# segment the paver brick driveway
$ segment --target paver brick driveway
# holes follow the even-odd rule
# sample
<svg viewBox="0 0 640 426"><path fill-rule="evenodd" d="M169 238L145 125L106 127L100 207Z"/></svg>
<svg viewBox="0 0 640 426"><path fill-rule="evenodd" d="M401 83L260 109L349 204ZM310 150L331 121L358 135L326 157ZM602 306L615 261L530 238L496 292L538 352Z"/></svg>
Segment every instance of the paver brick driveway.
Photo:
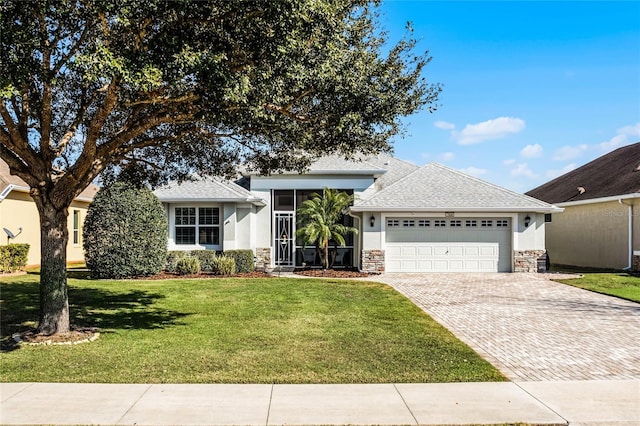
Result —
<svg viewBox="0 0 640 426"><path fill-rule="evenodd" d="M384 274L373 279L390 285L406 296L499 369L510 379L516 381L623 379L640 379L640 304L583 290L550 281L544 274L466 274L450 273L446 274Z"/></svg>

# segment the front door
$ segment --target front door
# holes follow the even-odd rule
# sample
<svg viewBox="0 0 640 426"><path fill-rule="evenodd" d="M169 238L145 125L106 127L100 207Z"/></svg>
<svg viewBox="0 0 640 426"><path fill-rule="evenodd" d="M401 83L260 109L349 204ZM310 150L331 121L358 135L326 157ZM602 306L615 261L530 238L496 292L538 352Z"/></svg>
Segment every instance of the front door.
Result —
<svg viewBox="0 0 640 426"><path fill-rule="evenodd" d="M274 241L275 263L276 266L295 266L294 249L295 249L294 226L294 212L274 212L274 218L275 222L274 227Z"/></svg>

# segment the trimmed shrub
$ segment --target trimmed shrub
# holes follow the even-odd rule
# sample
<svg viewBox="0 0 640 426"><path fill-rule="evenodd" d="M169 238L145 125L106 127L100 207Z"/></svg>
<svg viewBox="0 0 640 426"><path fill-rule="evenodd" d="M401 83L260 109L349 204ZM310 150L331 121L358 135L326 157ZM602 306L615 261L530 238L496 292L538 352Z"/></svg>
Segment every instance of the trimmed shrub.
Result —
<svg viewBox="0 0 640 426"><path fill-rule="evenodd" d="M213 272L217 275L229 276L234 274L236 270L236 266L235 259L231 257L223 256L219 256L214 259L213 265L214 264Z"/></svg>
<svg viewBox="0 0 640 426"><path fill-rule="evenodd" d="M191 252L191 256L195 257L199 260L200 264L201 270L207 272L214 272L214 263L216 256L216 252L212 250L195 250Z"/></svg>
<svg viewBox="0 0 640 426"><path fill-rule="evenodd" d="M177 261L189 255L189 251L168 251L167 254L165 263L164 270L170 273L174 273L177 272Z"/></svg>
<svg viewBox="0 0 640 426"><path fill-rule="evenodd" d="M254 261L254 254L252 250L246 249L241 249L239 250L229 250L224 252L225 256L233 258L235 261L235 273L253 272L255 268Z"/></svg>
<svg viewBox="0 0 640 426"><path fill-rule="evenodd" d="M29 244L7 244L9 245L0 246L0 272L11 273L18 271L26 267L28 259L28 253L30 246Z"/></svg>
<svg viewBox="0 0 640 426"><path fill-rule="evenodd" d="M201 270L200 263L198 258L191 256L187 256L178 260L176 266L177 273L181 275L191 275L198 274Z"/></svg>
<svg viewBox="0 0 640 426"><path fill-rule="evenodd" d="M84 247L86 263L94 278L125 278L157 274L164 267L167 256L168 227L163 206L154 194L148 188L136 188L127 183L117 182L112 185L101 189L88 209L83 231Z"/></svg>

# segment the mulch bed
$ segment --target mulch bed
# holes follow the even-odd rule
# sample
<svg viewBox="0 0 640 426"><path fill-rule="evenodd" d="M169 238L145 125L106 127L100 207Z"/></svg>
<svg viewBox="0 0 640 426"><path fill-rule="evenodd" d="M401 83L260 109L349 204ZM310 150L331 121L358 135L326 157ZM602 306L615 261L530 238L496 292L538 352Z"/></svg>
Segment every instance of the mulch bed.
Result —
<svg viewBox="0 0 640 426"><path fill-rule="evenodd" d="M12 339L16 344L37 345L47 345L76 344L90 342L98 338L100 334L97 328L89 327L76 327L72 326L70 331L66 333L60 333L49 335L39 334L36 329L32 329L18 333L12 334Z"/></svg>
<svg viewBox="0 0 640 426"><path fill-rule="evenodd" d="M343 270L329 269L325 270L321 269L307 269L303 270L296 270L294 274L311 277L332 278L355 278L368 277L372 274L357 271L353 270Z"/></svg>

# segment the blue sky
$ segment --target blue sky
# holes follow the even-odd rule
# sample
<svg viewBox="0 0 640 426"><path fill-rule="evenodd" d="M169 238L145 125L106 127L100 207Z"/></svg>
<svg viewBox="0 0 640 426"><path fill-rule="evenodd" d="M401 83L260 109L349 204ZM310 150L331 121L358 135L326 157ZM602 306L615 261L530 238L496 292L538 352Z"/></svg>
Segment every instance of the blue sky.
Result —
<svg viewBox="0 0 640 426"><path fill-rule="evenodd" d="M433 59L423 72L428 80L444 85L436 113L422 112L407 118L407 136L394 141L395 156L420 165L435 161L518 192L525 192L618 147L640 141L640 1L606 2L571 1L567 2L526 1L454 1L382 0L380 22L393 41L404 35L407 21L412 22L419 49L428 50Z"/></svg>

